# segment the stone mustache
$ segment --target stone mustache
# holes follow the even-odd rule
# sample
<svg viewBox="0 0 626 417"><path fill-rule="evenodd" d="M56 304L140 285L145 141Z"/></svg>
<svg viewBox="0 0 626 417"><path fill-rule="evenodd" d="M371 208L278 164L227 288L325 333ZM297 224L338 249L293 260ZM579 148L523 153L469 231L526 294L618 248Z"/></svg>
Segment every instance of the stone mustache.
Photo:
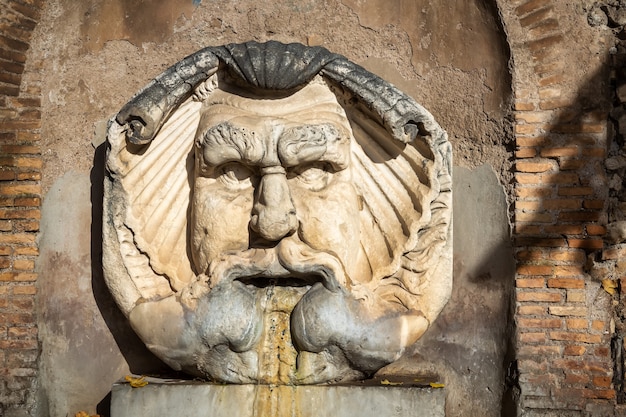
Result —
<svg viewBox="0 0 626 417"><path fill-rule="evenodd" d="M172 368L217 381L237 383L303 384L345 381L368 377L397 358L422 336L448 300L451 292L451 153L446 134L424 108L394 87L345 58L320 47L251 42L201 49L165 71L127 103L109 124L105 187L103 260L106 283L118 304L145 345Z"/></svg>

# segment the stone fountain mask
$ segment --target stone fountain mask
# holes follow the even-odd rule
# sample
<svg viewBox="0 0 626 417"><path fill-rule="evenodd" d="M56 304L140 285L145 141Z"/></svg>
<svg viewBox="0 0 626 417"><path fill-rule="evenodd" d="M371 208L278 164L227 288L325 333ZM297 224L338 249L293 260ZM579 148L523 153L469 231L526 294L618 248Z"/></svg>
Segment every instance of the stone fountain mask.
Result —
<svg viewBox="0 0 626 417"><path fill-rule="evenodd" d="M392 86L343 57L323 49L269 42L206 48L171 67L130 101L110 123L105 188L104 250L105 279L116 301L141 339L158 356L176 370L224 382L301 384L352 380L366 377L395 360L425 332L448 300L451 290L451 220L450 147L445 134L427 111Z"/></svg>

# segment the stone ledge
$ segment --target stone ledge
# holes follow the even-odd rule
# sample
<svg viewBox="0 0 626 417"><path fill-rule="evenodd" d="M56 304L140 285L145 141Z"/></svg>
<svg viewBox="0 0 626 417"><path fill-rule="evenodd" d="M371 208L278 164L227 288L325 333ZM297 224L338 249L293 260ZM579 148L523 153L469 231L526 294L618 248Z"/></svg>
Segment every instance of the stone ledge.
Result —
<svg viewBox="0 0 626 417"><path fill-rule="evenodd" d="M170 381L150 379L147 386L140 388L132 388L128 383L116 383L112 389L111 417L137 417L142 416L177 417L192 414L198 417L349 417L355 416L366 417L444 417L446 390L417 387L379 386L281 386L259 385L224 385L183 381Z"/></svg>

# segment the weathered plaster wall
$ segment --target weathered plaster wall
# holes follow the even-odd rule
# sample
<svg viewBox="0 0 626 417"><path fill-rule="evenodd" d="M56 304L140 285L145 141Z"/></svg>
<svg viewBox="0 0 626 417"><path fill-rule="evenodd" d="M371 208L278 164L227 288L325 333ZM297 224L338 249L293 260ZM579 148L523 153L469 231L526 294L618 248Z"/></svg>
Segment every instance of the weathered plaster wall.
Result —
<svg viewBox="0 0 626 417"><path fill-rule="evenodd" d="M39 317L42 355L40 362L40 416L64 416L82 409L103 412L109 385L129 371L138 373L161 371L163 366L143 350L104 291L99 263L99 228L102 157L101 143L104 123L142 86L170 65L202 47L254 39L319 44L344 55L398 85L427 107L451 136L456 164L464 168L460 183L470 188L468 198L456 202L461 211L490 214L471 219L460 215L454 229L461 243L455 261L458 266L454 301L434 327L431 335L392 372L399 373L428 368L440 374L452 393L448 405L451 415L500 415L506 366L509 297L512 280L508 248L486 246L477 252L469 248L489 236L499 241L509 234L506 205L512 140L508 110L511 92L506 40L494 5L485 0L441 4L434 0L404 1L276 1L248 2L179 0L175 2L50 0L46 4L29 55L42 58L42 109L43 195L41 253L38 263ZM471 358L471 364L460 368L465 358Z"/></svg>

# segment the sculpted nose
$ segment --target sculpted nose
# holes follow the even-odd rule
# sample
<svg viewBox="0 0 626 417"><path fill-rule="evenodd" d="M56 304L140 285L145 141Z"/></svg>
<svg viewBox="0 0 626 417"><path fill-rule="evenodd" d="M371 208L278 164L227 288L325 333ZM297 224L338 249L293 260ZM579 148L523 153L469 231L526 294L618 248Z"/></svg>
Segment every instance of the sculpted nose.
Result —
<svg viewBox="0 0 626 417"><path fill-rule="evenodd" d="M252 213L250 225L252 230L258 233L261 237L270 241L277 241L294 232L297 226L296 211L291 199L284 168L279 166L264 168L261 173L261 179L258 187Z"/></svg>

